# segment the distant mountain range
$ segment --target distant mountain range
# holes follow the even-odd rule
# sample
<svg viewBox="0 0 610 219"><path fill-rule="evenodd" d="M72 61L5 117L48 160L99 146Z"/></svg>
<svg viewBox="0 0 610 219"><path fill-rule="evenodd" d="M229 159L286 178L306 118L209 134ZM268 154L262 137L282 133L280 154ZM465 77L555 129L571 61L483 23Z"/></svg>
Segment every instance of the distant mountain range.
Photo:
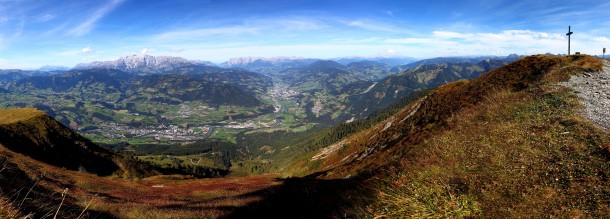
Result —
<svg viewBox="0 0 610 219"><path fill-rule="evenodd" d="M21 107L35 107L45 111L67 126L86 134L101 130L102 125L114 133L125 133L128 128L138 128L158 124L183 125L184 129L193 125L217 125L222 122L238 122L241 127L251 127L256 124L248 120L256 119L268 123L273 122L282 128L306 125L316 125L322 127L368 117L414 93L456 80L473 78L484 72L506 64L519 56L497 57L455 57L427 59L400 66L388 64L390 58L384 58L387 62L346 58L333 61L291 57L264 58L250 57L232 59L220 66L215 66L208 62L188 60L180 57L128 56L117 60L80 64L74 69L67 71L40 71L0 70L0 92L4 106ZM110 123L125 125L116 132L107 127L114 127ZM113 139L120 139L121 135L114 135ZM62 69L48 66L46 69ZM346 64L339 63L353 61Z"/></svg>
<svg viewBox="0 0 610 219"><path fill-rule="evenodd" d="M350 63L366 61L371 61L384 64L391 66L405 65L414 62L418 60L418 59L413 58L409 57L344 57L340 58L336 58L330 59L344 65L350 64Z"/></svg>
<svg viewBox="0 0 610 219"><path fill-rule="evenodd" d="M345 66L333 61L324 61L320 60L304 67L287 69L278 73L278 78L279 78L290 87L304 93L313 93L318 92L335 94L347 84L363 80L367 80L368 78L358 72L350 72L345 69Z"/></svg>
<svg viewBox="0 0 610 219"><path fill-rule="evenodd" d="M261 103L255 96L266 91L266 88L271 86L271 80L265 76L255 73L237 70L227 70L215 67L197 66L188 66L175 69L171 74L161 75L131 75L118 69L105 69L101 68L77 70L72 70L64 73L45 76L35 76L16 80L5 85L6 90L19 93L27 93L37 91L45 91L57 93L71 93L100 101L119 102L125 98L127 102L131 98L140 98L149 94L154 94L153 100L164 102L174 99L174 101L202 101L212 105L223 104L254 106Z"/></svg>
<svg viewBox="0 0 610 219"><path fill-rule="evenodd" d="M136 73L142 75L163 73L164 72L172 70L179 67L191 65L202 65L206 66L213 65L209 62L196 60L194 61L179 57L161 56L153 56L145 55L143 56L132 56L122 57L113 61L97 61L89 63L82 63L75 66L74 69L81 69L104 68L115 69L131 73Z"/></svg>
<svg viewBox="0 0 610 219"><path fill-rule="evenodd" d="M402 72L416 67L422 65L432 64L451 63L470 63L474 64L484 60L490 59L494 59L501 60L507 62L513 62L525 56L515 54L511 54L507 56L485 56L463 57L441 57L426 59L424 59L403 65L399 65L389 70L395 72Z"/></svg>
<svg viewBox="0 0 610 219"><path fill-rule="evenodd" d="M359 90L365 90L360 93L349 97L352 104L352 112L359 117L365 117L376 110L382 109L396 101L414 92L432 88L451 82L462 79L470 79L475 78L483 73L510 63L511 62L500 59L486 59L475 63L467 62L458 62L454 63L448 62L443 62L436 64L420 64L417 66L398 74L391 75L379 81L360 84L352 89Z"/></svg>
<svg viewBox="0 0 610 219"><path fill-rule="evenodd" d="M280 71L291 68L297 68L304 67L318 60L318 59L303 58L293 57L273 57L269 58L257 57L239 57L237 58L233 58L226 62L221 64L220 67L231 68L239 68L261 73L267 75L272 75Z"/></svg>
<svg viewBox="0 0 610 219"><path fill-rule="evenodd" d="M262 73L268 75L291 68L302 68L306 66L322 59L318 59L294 57L272 57L268 58L260 57L239 57L237 58L233 58L226 62L221 64L220 67L233 68L241 68L256 72ZM416 59L407 57L345 57L341 58L337 58L327 59L336 62L342 65L348 65L355 62L370 61L387 65L391 67L394 66L407 64L416 61Z"/></svg>
<svg viewBox="0 0 610 219"><path fill-rule="evenodd" d="M72 69L112 68L131 73L136 73L142 75L168 73L176 68L190 65L207 66L217 66L223 68L237 68L259 73L270 76L286 69L301 68L313 63L322 59L296 57L287 57L283 56L275 57L240 57L232 58L225 62L218 65L208 61L196 60L188 60L181 57L159 56L152 56L148 55L138 56L125 56L113 61L96 61L88 63L82 63L77 65ZM515 61L523 56L513 54L505 57L491 56L469 57L443 57L419 60L408 57L346 57L327 59L338 63L342 65L350 65L351 63L368 62L372 62L383 64L386 71L397 73L413 68L420 65L446 63L477 63L486 59L499 59L505 61ZM43 72L56 71L65 71L69 68L61 66L43 66L38 70Z"/></svg>
<svg viewBox="0 0 610 219"><path fill-rule="evenodd" d="M39 68L38 71L48 72L55 71L65 71L70 70L70 68L65 66L50 65L46 65Z"/></svg>
<svg viewBox="0 0 610 219"><path fill-rule="evenodd" d="M1 86L9 82L13 81L34 76L46 76L62 72L63 71L49 71L31 70L9 69L0 69L0 86Z"/></svg>
<svg viewBox="0 0 610 219"><path fill-rule="evenodd" d="M420 61L406 65L410 69L397 72L396 68L386 64L372 61L360 61L343 65L337 62L329 60L321 60L302 67L286 69L275 73L272 77L299 92L299 103L307 109L311 119L316 118L316 122L327 122L352 118L364 118L415 92L435 87L443 84L462 79L472 79L485 72L510 63L513 57L471 57L469 58L438 58Z"/></svg>

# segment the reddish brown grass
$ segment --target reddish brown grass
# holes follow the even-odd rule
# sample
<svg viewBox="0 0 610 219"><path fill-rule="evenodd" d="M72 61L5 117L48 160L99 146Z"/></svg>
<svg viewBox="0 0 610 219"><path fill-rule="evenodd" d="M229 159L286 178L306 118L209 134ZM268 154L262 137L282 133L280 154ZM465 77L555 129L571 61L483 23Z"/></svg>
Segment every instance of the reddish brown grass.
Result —
<svg viewBox="0 0 610 219"><path fill-rule="evenodd" d="M162 218L174 217L187 218L195 218L204 215L208 217L217 217L228 213L233 209L261 200L263 198L249 193L279 185L275 175L264 175L247 177L231 178L198 179L182 176L159 176L138 180L109 177L100 177L93 175L59 168L34 160L0 147L0 153L10 154L9 160L27 173L29 177L33 178L44 174L45 179L35 186L55 191L58 195L66 188L70 188L65 203L76 204L84 208L90 204L89 209L100 212L107 212L118 217L127 218L141 218L145 217ZM95 197L94 202L88 202Z"/></svg>

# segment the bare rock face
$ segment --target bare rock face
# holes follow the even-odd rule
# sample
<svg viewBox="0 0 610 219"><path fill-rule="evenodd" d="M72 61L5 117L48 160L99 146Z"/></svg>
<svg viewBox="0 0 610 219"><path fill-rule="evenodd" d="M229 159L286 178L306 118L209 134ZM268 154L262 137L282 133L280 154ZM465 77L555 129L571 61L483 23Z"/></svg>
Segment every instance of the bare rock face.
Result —
<svg viewBox="0 0 610 219"><path fill-rule="evenodd" d="M578 96L585 107L583 115L607 131L610 131L610 62L604 60L604 66L603 71L597 72L586 72L581 75L572 76L568 82L561 83L561 85L572 88Z"/></svg>
<svg viewBox="0 0 610 219"><path fill-rule="evenodd" d="M143 56L132 56L122 57L114 61L97 61L89 63L82 63L75 66L74 69L108 68L120 70L133 73L144 74L150 74L161 73L165 71L169 71L179 67L203 63L199 60L194 62L180 57L160 56L153 56L145 55Z"/></svg>

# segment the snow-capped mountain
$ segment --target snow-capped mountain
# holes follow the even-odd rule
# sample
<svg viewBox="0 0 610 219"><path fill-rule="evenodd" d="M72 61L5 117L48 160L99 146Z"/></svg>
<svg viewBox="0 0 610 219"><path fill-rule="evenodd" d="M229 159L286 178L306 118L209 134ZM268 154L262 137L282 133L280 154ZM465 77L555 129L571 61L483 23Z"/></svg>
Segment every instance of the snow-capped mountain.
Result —
<svg viewBox="0 0 610 219"><path fill-rule="evenodd" d="M153 56L146 55L142 56L126 56L113 61L96 61L89 63L82 63L75 66L74 69L108 68L121 70L128 72L136 72L139 74L149 74L160 73L172 70L179 67L190 65L209 65L212 63L196 60L198 61L191 61L181 57L159 56Z"/></svg>

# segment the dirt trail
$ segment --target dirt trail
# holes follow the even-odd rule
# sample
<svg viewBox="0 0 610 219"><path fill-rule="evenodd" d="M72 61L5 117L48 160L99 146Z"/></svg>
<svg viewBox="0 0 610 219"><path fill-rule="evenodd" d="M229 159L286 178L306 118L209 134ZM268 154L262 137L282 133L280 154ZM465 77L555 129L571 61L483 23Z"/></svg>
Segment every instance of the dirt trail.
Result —
<svg viewBox="0 0 610 219"><path fill-rule="evenodd" d="M607 131L610 131L610 61L604 61L603 71L597 72L586 72L581 75L571 77L570 81L561 83L561 85L572 88L578 96L585 107L583 114L583 116L589 119Z"/></svg>

